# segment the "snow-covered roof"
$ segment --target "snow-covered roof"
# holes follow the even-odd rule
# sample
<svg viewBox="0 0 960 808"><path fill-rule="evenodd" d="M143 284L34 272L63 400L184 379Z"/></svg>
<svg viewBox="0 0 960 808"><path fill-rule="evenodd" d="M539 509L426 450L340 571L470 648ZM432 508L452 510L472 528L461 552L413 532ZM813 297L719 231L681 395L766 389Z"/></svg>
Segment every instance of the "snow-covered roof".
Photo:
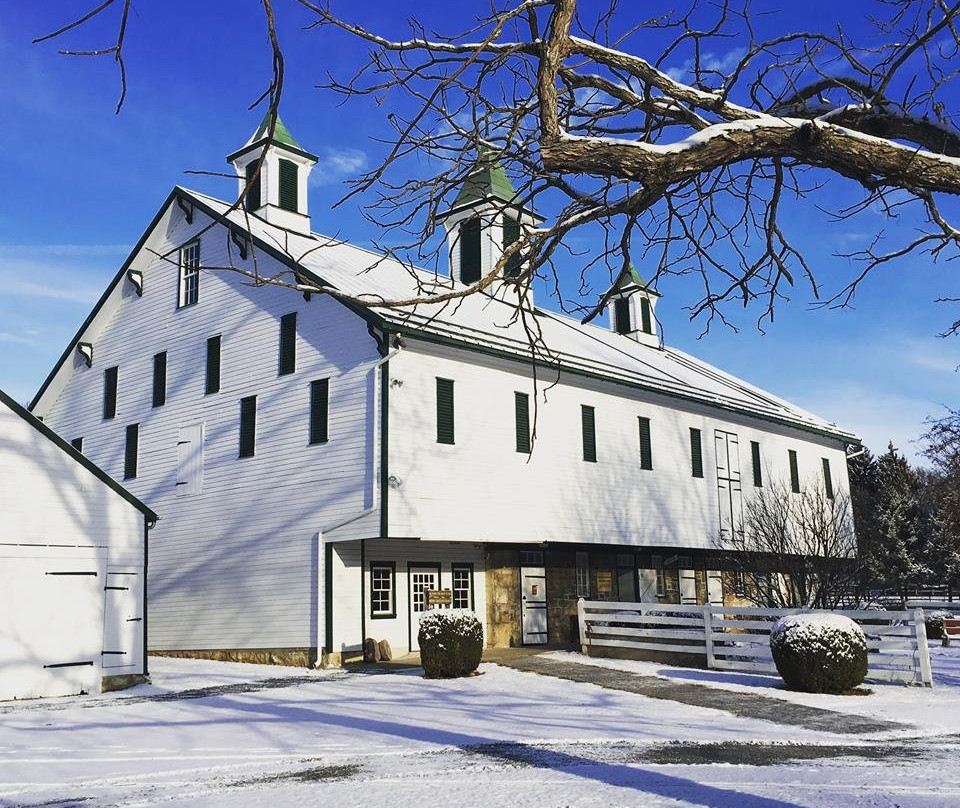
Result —
<svg viewBox="0 0 960 808"><path fill-rule="evenodd" d="M860 440L851 432L672 347L647 345L606 329L536 307L525 322L517 317L516 305L502 295L476 294L461 299L407 309L374 308L376 315L395 329L410 331L466 346L529 359L531 354L530 324L536 334L537 360L566 369L710 405L787 423L852 442ZM230 204L193 191L177 189L242 229L249 225L256 240L290 257L304 275L352 296L371 301L386 301L441 293L453 289L453 282L446 276L414 267L325 235L300 235L238 210L227 213Z"/></svg>

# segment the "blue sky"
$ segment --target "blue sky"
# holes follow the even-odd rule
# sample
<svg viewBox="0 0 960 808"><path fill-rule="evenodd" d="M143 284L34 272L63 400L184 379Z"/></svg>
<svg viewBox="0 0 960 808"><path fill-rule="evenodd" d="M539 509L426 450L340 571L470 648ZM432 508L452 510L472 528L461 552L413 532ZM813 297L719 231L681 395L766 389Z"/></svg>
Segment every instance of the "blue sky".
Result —
<svg viewBox="0 0 960 808"><path fill-rule="evenodd" d="M179 183L225 198L236 191L233 182L183 174L188 169L225 171L224 155L243 144L263 114L246 110L267 80L268 58L258 2L204 3L167 0L135 5L127 36L129 96L121 115L113 115L118 89L117 72L108 60L58 57L57 47L108 46L112 31L104 25L55 46L29 43L87 7L77 2L10 5L0 21L0 109L4 110L0 164L6 187L0 224L0 386L20 401L29 400L172 186ZM668 342L860 433L871 448L881 451L889 440L913 456L924 418L958 402L960 341L936 336L957 314L934 298L960 292L955 266L917 255L876 273L858 294L854 310L832 311L811 308L809 294L800 288L761 335L753 326L760 311L730 312L741 327L739 334L718 325L700 339L701 325L686 318L696 292L686 279L666 279L658 309ZM366 244L377 234L352 205L330 210L343 189L339 182L377 161L389 104L337 106L337 99L314 88L329 71L343 77L358 65L366 50L343 36L299 30L308 19L290 0L276 0L287 63L287 83L282 115L299 142L322 158L310 199L314 229ZM827 224L812 212L795 211L797 237L822 280L834 288L851 273L849 262L832 254L864 245L870 222ZM365 24L402 35L409 5L371 0L362 6ZM418 2L417 13L442 25L449 17L449 3ZM802 17L832 15L836 4L818 1L804 4ZM852 2L842 9L853 26L866 7ZM827 188L820 202L838 199L841 192Z"/></svg>

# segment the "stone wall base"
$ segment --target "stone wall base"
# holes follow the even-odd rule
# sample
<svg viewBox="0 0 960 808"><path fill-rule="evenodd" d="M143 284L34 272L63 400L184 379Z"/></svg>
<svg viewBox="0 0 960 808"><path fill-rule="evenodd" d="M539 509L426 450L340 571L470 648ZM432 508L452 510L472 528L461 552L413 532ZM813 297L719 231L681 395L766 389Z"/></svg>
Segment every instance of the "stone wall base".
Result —
<svg viewBox="0 0 960 808"><path fill-rule="evenodd" d="M141 684L149 683L149 676L142 674L124 674L120 675L109 675L101 677L101 691L103 693L121 690Z"/></svg>
<svg viewBox="0 0 960 808"><path fill-rule="evenodd" d="M260 648L258 649L204 649L182 650L151 650L149 655L175 658L206 659L221 661L277 665L296 667L313 667L317 659L316 648Z"/></svg>

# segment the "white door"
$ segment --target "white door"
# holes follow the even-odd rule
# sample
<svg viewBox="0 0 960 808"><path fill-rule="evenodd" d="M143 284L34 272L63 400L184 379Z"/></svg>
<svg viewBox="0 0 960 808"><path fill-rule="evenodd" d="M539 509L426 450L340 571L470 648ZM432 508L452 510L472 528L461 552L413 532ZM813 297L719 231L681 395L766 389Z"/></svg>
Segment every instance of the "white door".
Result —
<svg viewBox="0 0 960 808"><path fill-rule="evenodd" d="M707 570L706 577L708 601L709 605L714 605L723 606L723 596L722 575L720 571L716 570Z"/></svg>
<svg viewBox="0 0 960 808"><path fill-rule="evenodd" d="M522 644L545 644L548 640L546 589L545 567L521 567L522 595Z"/></svg>
<svg viewBox="0 0 960 808"><path fill-rule="evenodd" d="M410 645L411 652L419 649L418 638L420 616L428 610L427 597L427 592L440 589L439 570L436 566L430 567L419 567L411 565L409 569L409 579L410 583L409 600L411 634Z"/></svg>
<svg viewBox="0 0 960 808"><path fill-rule="evenodd" d="M696 605L697 603L695 570L691 569L681 569L679 571L680 599L681 604L690 605Z"/></svg>
<svg viewBox="0 0 960 808"><path fill-rule="evenodd" d="M115 570L107 571L105 590L103 656L103 668L140 668L143 648L142 579L138 570Z"/></svg>
<svg viewBox="0 0 960 808"><path fill-rule="evenodd" d="M177 496L187 496L201 493L202 489L203 465L203 423L179 427L177 450L177 469L176 492Z"/></svg>

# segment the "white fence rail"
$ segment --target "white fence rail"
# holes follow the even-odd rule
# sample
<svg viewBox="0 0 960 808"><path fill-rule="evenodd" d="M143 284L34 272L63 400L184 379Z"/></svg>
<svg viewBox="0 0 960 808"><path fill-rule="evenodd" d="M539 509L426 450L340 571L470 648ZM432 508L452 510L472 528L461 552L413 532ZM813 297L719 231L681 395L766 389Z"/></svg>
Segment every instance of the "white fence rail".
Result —
<svg viewBox="0 0 960 808"><path fill-rule="evenodd" d="M770 629L779 617L811 610L719 606L715 605L701 606L653 603L587 601L578 601L580 643L585 654L592 648L618 648L697 655L705 658L707 668L751 672L776 673L769 646ZM893 681L933 686L923 609L905 611L841 610L835 612L854 619L864 631L868 646L868 680Z"/></svg>

